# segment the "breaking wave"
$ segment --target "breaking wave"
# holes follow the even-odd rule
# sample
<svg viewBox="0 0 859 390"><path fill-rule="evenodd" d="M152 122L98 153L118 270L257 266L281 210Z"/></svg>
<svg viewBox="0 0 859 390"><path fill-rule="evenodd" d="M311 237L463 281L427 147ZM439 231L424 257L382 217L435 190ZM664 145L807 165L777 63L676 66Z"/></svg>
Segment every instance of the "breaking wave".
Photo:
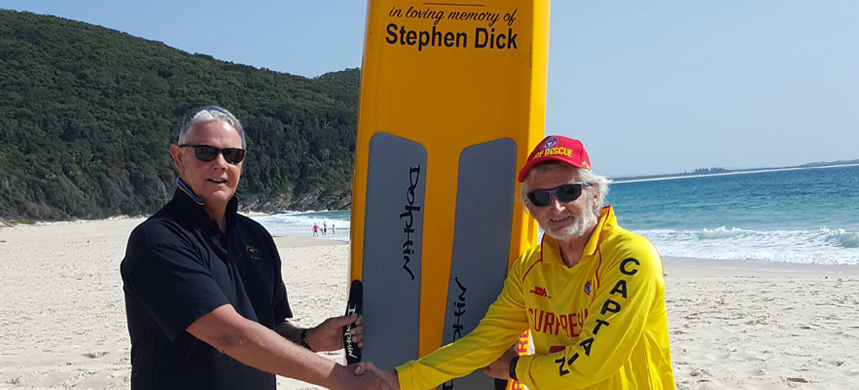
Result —
<svg viewBox="0 0 859 390"><path fill-rule="evenodd" d="M677 230L661 229L638 231L652 241L663 256L686 257L708 259L755 260L811 264L859 264L859 232L823 227L812 230L787 230L765 231L749 230L732 227L721 226L714 228L707 228L699 230Z"/></svg>

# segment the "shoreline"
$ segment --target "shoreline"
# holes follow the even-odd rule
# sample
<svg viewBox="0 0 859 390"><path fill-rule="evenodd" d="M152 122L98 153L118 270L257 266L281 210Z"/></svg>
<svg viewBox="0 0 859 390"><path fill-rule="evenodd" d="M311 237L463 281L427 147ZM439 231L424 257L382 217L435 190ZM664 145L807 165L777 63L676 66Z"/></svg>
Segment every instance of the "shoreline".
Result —
<svg viewBox="0 0 859 390"><path fill-rule="evenodd" d="M771 262L759 260L721 260L681 257L663 256L662 260L668 274L668 269L685 275L696 274L695 270L712 270L714 276L753 275L764 275L772 277L795 275L816 276L851 275L859 277L859 265L811 264L776 262Z"/></svg>
<svg viewBox="0 0 859 390"><path fill-rule="evenodd" d="M661 256L665 269L686 274L696 273L688 270L697 269L704 269L713 270L715 275L733 275L743 273L765 274L769 276L775 276L788 274L813 275L859 275L859 265L829 264L816 264L781 262L747 259L709 259L679 256ZM2 237L3 233L12 232L18 229L35 229L56 227L85 228L90 225L94 227L106 224L117 224L125 227L130 226L128 233L139 224L146 220L146 217L122 216L117 216L103 219L38 222L24 224L6 225L0 224L0 244L8 244L9 240ZM278 247L305 247L343 245L350 245L350 235L311 237L305 236L271 235ZM250 217L269 216L275 214L257 213L239 213L245 216Z"/></svg>
<svg viewBox="0 0 859 390"><path fill-rule="evenodd" d="M308 237L284 236L272 236L278 248L285 247L290 248L324 246L335 246L344 245L348 246L350 244L347 237L347 240L342 240L330 238Z"/></svg>

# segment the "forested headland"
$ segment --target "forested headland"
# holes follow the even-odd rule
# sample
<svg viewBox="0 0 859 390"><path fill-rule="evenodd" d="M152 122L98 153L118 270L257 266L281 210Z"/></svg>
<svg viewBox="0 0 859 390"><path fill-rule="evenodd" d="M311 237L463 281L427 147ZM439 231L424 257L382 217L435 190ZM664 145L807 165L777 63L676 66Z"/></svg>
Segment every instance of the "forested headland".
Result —
<svg viewBox="0 0 859 390"><path fill-rule="evenodd" d="M149 214L160 208L172 196L176 174L167 150L176 139L181 118L194 108L214 104L230 109L242 122L247 132L248 154L238 193L243 210L271 211L346 208L351 202L352 167L356 135L359 70L353 69L307 78L214 59L206 55L189 53L118 31L56 17L0 10L0 220L54 220Z"/></svg>

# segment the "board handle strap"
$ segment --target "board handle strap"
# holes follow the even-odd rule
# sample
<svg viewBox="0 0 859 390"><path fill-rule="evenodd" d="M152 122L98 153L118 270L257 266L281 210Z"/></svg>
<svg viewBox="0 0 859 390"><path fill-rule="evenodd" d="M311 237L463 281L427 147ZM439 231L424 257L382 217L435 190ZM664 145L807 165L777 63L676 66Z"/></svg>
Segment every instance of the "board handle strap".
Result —
<svg viewBox="0 0 859 390"><path fill-rule="evenodd" d="M362 315L363 291L363 286L361 280L353 280L351 284L348 302L346 312L346 317L355 314ZM343 329L344 346L347 363L350 364L356 363L361 361L361 348L357 347L357 343L353 343L350 331L354 326L354 324L347 324Z"/></svg>

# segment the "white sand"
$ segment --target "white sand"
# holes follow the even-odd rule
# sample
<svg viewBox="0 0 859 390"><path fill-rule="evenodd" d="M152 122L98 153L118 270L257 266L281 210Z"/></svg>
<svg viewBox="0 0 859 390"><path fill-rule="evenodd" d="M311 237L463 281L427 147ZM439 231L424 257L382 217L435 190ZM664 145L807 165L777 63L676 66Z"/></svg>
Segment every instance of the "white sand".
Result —
<svg viewBox="0 0 859 390"><path fill-rule="evenodd" d="M715 263L689 259L666 259L667 298L675 374L679 389L859 389L859 270L855 267L797 267L747 262ZM0 388L74 388L127 389L130 380L129 343L119 267L129 232L143 219L115 219L98 221L54 223L0 228L0 384ZM348 246L325 240L276 238L284 264L283 273L298 326L311 326L345 311ZM315 388L301 382L278 377L279 389ZM342 362L342 354L326 354L330 358Z"/></svg>
<svg viewBox="0 0 859 390"><path fill-rule="evenodd" d="M813 274L787 272L778 267L776 272L739 269L686 268L669 266L666 270L667 302L672 355L676 380L679 389L859 389L859 276L855 274L827 274L844 270L837 267L815 267L818 272Z"/></svg>

